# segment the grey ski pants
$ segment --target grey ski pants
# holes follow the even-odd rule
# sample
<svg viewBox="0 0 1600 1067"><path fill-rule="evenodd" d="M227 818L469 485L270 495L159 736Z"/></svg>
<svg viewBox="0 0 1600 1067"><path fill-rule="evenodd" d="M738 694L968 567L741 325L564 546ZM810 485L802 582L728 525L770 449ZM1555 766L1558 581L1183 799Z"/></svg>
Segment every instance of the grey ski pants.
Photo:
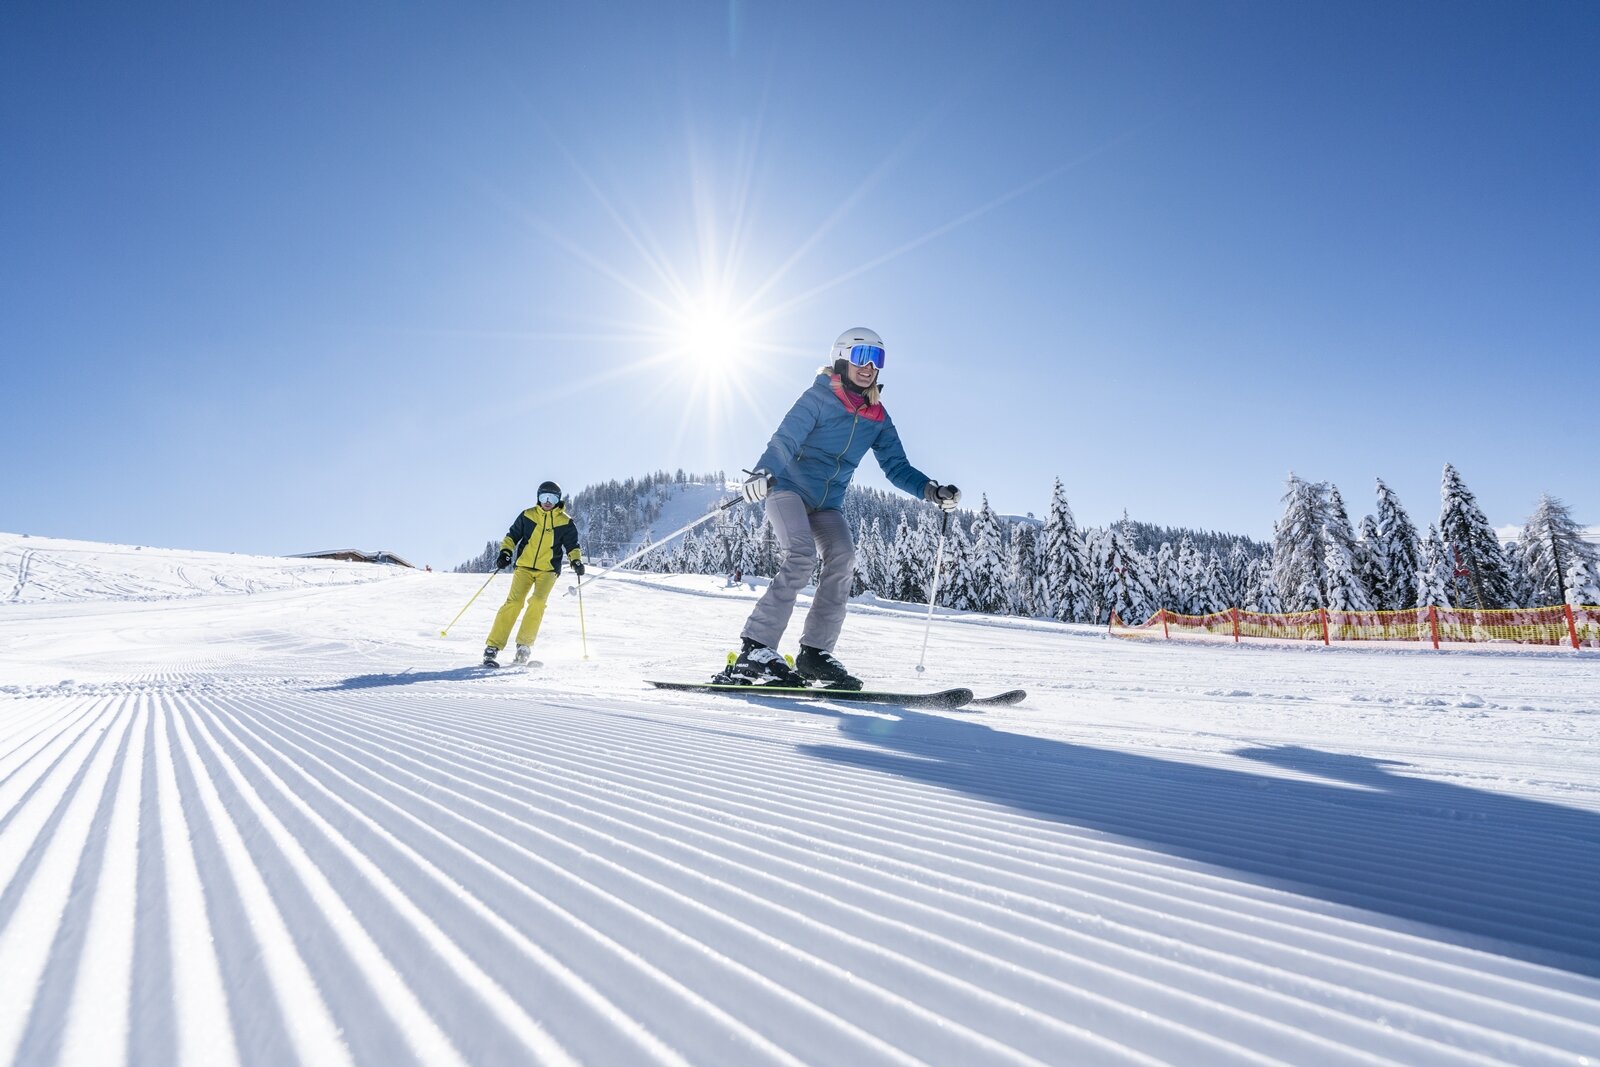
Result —
<svg viewBox="0 0 1600 1067"><path fill-rule="evenodd" d="M798 592L809 582L820 550L822 568L800 642L831 653L835 647L845 616L853 572L854 549L847 522L839 510L825 510L808 513L802 498L792 491L782 490L768 494L765 511L779 545L778 573L758 601L740 635L776 649L793 613Z"/></svg>

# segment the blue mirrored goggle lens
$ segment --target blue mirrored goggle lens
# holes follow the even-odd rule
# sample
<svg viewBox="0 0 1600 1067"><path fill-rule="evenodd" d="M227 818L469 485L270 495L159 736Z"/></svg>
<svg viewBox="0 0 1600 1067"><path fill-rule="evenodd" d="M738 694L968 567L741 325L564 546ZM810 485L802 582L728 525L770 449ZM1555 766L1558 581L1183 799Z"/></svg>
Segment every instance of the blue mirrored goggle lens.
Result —
<svg viewBox="0 0 1600 1067"><path fill-rule="evenodd" d="M548 504L554 506L560 502L560 498L557 494L549 493L541 493L537 495L539 504Z"/></svg>
<svg viewBox="0 0 1600 1067"><path fill-rule="evenodd" d="M885 361L885 350L881 345L854 345L850 350L850 363L861 367L870 364L881 370Z"/></svg>

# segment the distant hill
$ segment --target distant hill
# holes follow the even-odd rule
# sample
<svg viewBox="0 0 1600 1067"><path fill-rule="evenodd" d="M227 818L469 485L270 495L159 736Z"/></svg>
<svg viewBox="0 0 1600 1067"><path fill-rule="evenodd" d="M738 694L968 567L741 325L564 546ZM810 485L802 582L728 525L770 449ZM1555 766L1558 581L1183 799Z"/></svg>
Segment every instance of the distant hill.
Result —
<svg viewBox="0 0 1600 1067"><path fill-rule="evenodd" d="M731 492L723 473L691 474L680 469L675 472L660 471L637 478L613 480L586 487L568 497L567 512L579 526L581 543L585 557L601 566L622 558L643 544L647 536L653 542L705 513ZM459 572L486 573L493 570L501 541L488 541L483 552L454 569Z"/></svg>

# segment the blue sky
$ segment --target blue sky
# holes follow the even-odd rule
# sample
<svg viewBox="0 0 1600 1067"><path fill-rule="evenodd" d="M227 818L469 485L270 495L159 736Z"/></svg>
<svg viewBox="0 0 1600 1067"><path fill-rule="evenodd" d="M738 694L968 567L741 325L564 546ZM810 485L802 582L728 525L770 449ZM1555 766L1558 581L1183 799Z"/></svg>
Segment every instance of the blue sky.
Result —
<svg viewBox="0 0 1600 1067"><path fill-rule="evenodd" d="M355 544L450 567L499 535L545 477L573 486L657 470L747 467L841 329L865 324L887 339L886 398L914 464L1007 512L1043 511L1058 475L1083 523L1118 517L1268 535L1288 471L1337 483L1358 520L1382 476L1421 524L1436 518L1440 468L1454 462L1496 525L1520 521L1547 490L1600 524L1593 445L1600 339L1600 7L1591 3L562 3L7 5L0 15L0 447L0 530L101 540L277 554Z"/></svg>

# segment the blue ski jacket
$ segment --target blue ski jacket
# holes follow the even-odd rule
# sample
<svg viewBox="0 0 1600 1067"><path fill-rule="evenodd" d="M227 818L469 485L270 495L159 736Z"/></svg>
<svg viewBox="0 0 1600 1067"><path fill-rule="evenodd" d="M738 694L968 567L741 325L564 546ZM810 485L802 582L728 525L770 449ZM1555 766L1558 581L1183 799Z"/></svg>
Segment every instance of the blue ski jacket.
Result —
<svg viewBox="0 0 1600 1067"><path fill-rule="evenodd" d="M875 453L878 463L891 483L909 494L920 497L930 478L909 463L894 424L872 390L871 398L846 389L839 375L823 370L785 416L755 467L775 474L774 488L797 492L811 511L840 509L851 478L869 448Z"/></svg>

